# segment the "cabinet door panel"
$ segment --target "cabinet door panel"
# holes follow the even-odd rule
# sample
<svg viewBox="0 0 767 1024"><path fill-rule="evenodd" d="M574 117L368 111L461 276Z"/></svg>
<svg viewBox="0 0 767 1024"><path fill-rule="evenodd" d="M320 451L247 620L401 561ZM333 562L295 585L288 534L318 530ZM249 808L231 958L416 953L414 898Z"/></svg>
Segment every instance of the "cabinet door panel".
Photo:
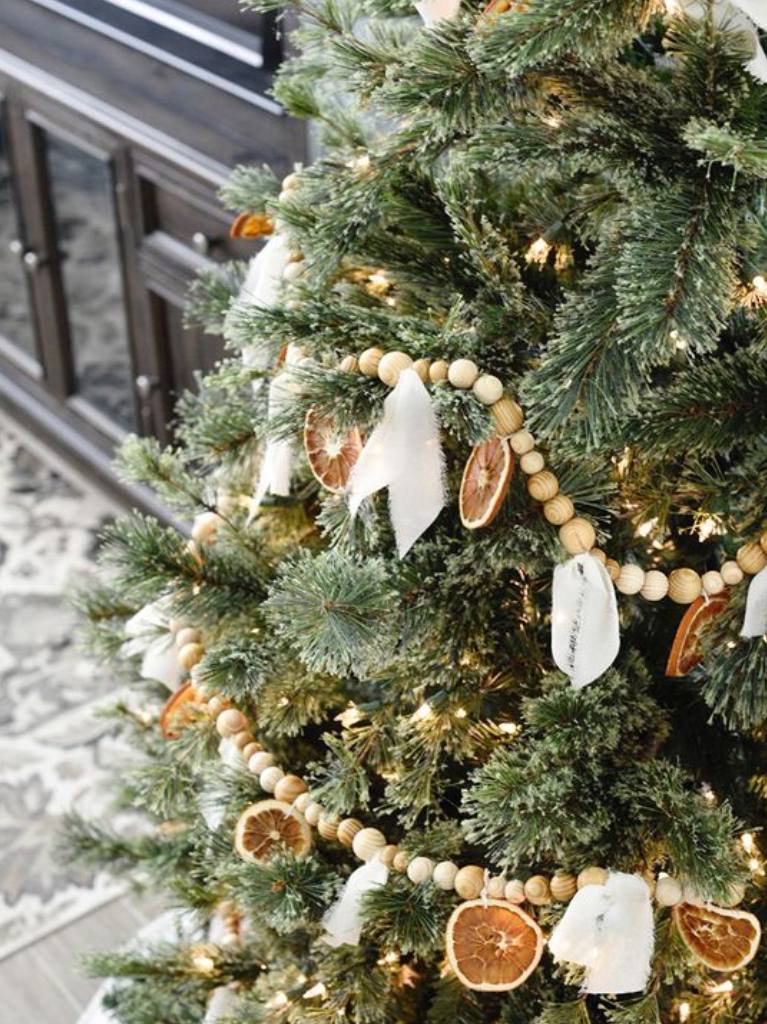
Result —
<svg viewBox="0 0 767 1024"><path fill-rule="evenodd" d="M24 241L17 196L12 173L9 148L9 137L4 118L4 107L0 103L0 340L6 344L11 355L16 354L29 361L29 369L37 370L38 364L38 355L27 276L23 268Z"/></svg>
<svg viewBox="0 0 767 1024"><path fill-rule="evenodd" d="M114 198L113 174L109 159L49 130L40 129L43 133L52 216L58 254L61 284L66 304L74 393L120 430L134 430L137 424L133 385L134 378Z"/></svg>

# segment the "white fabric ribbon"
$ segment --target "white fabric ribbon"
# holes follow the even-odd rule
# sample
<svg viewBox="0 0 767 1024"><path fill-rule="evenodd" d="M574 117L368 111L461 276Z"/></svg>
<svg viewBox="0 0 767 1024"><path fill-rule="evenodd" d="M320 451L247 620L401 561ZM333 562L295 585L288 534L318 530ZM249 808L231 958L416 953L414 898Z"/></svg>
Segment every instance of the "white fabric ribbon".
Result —
<svg viewBox="0 0 767 1024"><path fill-rule="evenodd" d="M290 492L290 483L293 469L294 445L292 439L268 439L263 455L258 484L254 495L253 510L255 511L268 493L280 496L288 496ZM294 402L299 387L291 371L303 357L304 353L299 347L291 343L288 347L285 362L285 368L275 376L269 387L268 408L268 420L283 412Z"/></svg>
<svg viewBox="0 0 767 1024"><path fill-rule="evenodd" d="M230 986L222 986L213 990L208 1002L205 1016L203 1020L202 1024L213 1024L229 1016L237 1003L238 998L236 990Z"/></svg>
<svg viewBox="0 0 767 1024"><path fill-rule="evenodd" d="M586 967L583 989L585 993L619 995L644 991L649 980L654 946L654 921L649 889L642 876L611 872L604 885L588 885L578 891L568 906L562 919L549 939L549 948L556 961L565 961Z"/></svg>
<svg viewBox="0 0 767 1024"><path fill-rule="evenodd" d="M126 622L125 631L128 638L121 646L120 655L125 658L141 655L140 678L162 682L171 690L175 690L180 682L183 672L178 660L174 639L169 630L170 618L170 600L166 597L146 605Z"/></svg>
<svg viewBox="0 0 767 1024"><path fill-rule="evenodd" d="M555 567L552 592L552 615L551 648L556 665L568 675L573 686L580 689L597 679L611 666L617 656L620 644L618 609L614 587L607 571L597 558L587 553L578 555Z"/></svg>
<svg viewBox="0 0 767 1024"><path fill-rule="evenodd" d="M767 634L767 566L753 577L748 590L744 622L740 636L747 638L761 637Z"/></svg>
<svg viewBox="0 0 767 1024"><path fill-rule="evenodd" d="M753 48L753 58L747 63L747 68L753 76L763 82L767 82L767 58L761 45L755 25L767 31L767 3L763 0L716 0L714 7L715 24L720 27L726 25L735 30L740 30L752 40ZM670 0L669 4L671 11L680 11L695 17L702 17L706 11L706 6L698 0Z"/></svg>
<svg viewBox="0 0 767 1024"><path fill-rule="evenodd" d="M278 297L284 271L290 260L290 250L283 232L276 232L269 239L262 249L251 260L237 300L224 320L224 336L229 338L230 332L228 326L230 318L235 319L239 308L245 305L267 308L275 305ZM244 349L242 358L245 365L257 369L267 369L272 363L272 354L268 346L261 344L254 344Z"/></svg>
<svg viewBox="0 0 767 1024"><path fill-rule="evenodd" d="M442 21L452 19L459 12L461 0L421 0L415 3L415 7L422 19L425 25L430 28Z"/></svg>
<svg viewBox="0 0 767 1024"><path fill-rule="evenodd" d="M353 470L349 483L350 509L352 516L356 514L363 500L384 487L388 487L390 514L399 554L402 558L418 538L436 519L445 503L444 470L438 423L428 392L416 372L409 368L402 371L395 387L384 403L384 417L368 440Z"/></svg>
<svg viewBox="0 0 767 1024"><path fill-rule="evenodd" d="M375 888L386 884L388 880L388 869L377 854L376 856L358 868L349 876L338 899L328 910L323 919L323 925L325 932L323 939L327 944L335 947L343 945L358 945L361 937L362 921L361 909L364 896Z"/></svg>

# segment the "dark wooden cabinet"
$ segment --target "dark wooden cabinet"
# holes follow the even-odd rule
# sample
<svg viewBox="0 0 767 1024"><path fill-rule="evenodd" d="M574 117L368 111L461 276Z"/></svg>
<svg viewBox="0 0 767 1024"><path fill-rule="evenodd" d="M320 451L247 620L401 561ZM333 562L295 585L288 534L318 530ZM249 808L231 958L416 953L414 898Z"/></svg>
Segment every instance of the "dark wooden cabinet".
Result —
<svg viewBox="0 0 767 1024"><path fill-rule="evenodd" d="M229 219L216 194L236 161L268 161L283 171L305 155L303 134L265 94L269 73L261 66L249 90L221 88L206 74L195 75L146 52L145 40L133 47L120 35L82 20L85 0L72 0L73 9L59 0L0 0L0 403L36 433L133 502L152 505L145 495L125 488L113 475L109 460L116 442L131 430L166 440L177 394L194 385L196 371L210 368L222 353L217 339L183 328L183 303L190 280L208 262L250 255L253 246L228 238ZM184 0L167 0L170 10L177 13ZM122 0L99 0L107 5L123 6ZM149 100L148 87L162 88Z"/></svg>

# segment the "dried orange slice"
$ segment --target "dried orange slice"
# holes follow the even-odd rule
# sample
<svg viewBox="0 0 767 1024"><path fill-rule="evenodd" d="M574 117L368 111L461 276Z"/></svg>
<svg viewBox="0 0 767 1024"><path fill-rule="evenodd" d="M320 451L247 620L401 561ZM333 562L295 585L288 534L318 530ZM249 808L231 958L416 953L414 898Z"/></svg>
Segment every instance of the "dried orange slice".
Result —
<svg viewBox="0 0 767 1024"><path fill-rule="evenodd" d="M274 230L274 222L269 215L262 213L251 214L243 213L235 218L230 228L230 238L256 238L272 234Z"/></svg>
<svg viewBox="0 0 767 1024"><path fill-rule="evenodd" d="M523 12L526 8L526 3L521 0L513 1L515 0L490 0L483 10L483 15L488 16L497 16L505 13L509 11L514 11Z"/></svg>
<svg viewBox="0 0 767 1024"><path fill-rule="evenodd" d="M508 439L495 436L475 447L466 463L460 488L459 507L462 524L469 529L476 529L489 525L497 515L507 493L514 469L514 457Z"/></svg>
<svg viewBox="0 0 767 1024"><path fill-rule="evenodd" d="M200 696L196 691L192 682L188 680L179 687L167 700L161 712L159 720L160 728L165 739L172 740L177 739L184 728L192 723L201 707Z"/></svg>
<svg viewBox="0 0 767 1024"><path fill-rule="evenodd" d="M667 677L681 677L687 675L702 659L699 647L700 636L712 618L716 616L728 603L728 595L726 591L709 597L699 597L689 606L678 627L668 660L665 673Z"/></svg>
<svg viewBox="0 0 767 1024"><path fill-rule="evenodd" d="M761 936L760 922L754 915L740 910L680 903L673 910L673 917L682 938L692 953L709 968L723 972L730 972L742 968L752 960L758 949Z"/></svg>
<svg viewBox="0 0 767 1024"><path fill-rule="evenodd" d="M313 408L307 412L304 430L304 447L309 464L314 476L327 490L338 494L344 491L354 466L362 450L363 442L359 430L355 427L346 429L340 428L332 417L319 415Z"/></svg>
<svg viewBox="0 0 767 1024"><path fill-rule="evenodd" d="M521 985L537 967L542 955L544 944L543 934L536 922L517 906L501 900L479 900L466 901L459 905L450 917L447 927L447 954L450 965L461 982L469 988L480 991L509 991Z"/></svg>
<svg viewBox="0 0 767 1024"><path fill-rule="evenodd" d="M244 860L252 862L262 861L278 850L289 850L298 858L305 856L310 850L312 843L311 829L301 814L289 804L275 799L267 799L251 805L244 810L238 820L235 833L235 849Z"/></svg>

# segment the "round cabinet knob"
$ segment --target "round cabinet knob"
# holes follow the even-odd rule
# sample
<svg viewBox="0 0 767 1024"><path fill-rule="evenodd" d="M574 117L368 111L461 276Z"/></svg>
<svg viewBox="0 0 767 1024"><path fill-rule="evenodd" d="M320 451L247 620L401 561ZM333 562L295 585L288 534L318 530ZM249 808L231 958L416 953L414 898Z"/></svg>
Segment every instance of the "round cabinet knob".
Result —
<svg viewBox="0 0 767 1024"><path fill-rule="evenodd" d="M24 243L19 239L14 239L8 243L8 249L10 253L21 258L24 256Z"/></svg>
<svg viewBox="0 0 767 1024"><path fill-rule="evenodd" d="M42 265L44 261L39 254L32 250L27 250L22 257L25 268L31 272L36 272Z"/></svg>
<svg viewBox="0 0 767 1024"><path fill-rule="evenodd" d="M204 232L198 231L193 234L192 239L192 245L196 252L201 255L208 255L211 248L212 242Z"/></svg>
<svg viewBox="0 0 767 1024"><path fill-rule="evenodd" d="M158 384L159 383L157 379L144 374L140 374L135 379L135 386L137 394L142 401L147 401Z"/></svg>

